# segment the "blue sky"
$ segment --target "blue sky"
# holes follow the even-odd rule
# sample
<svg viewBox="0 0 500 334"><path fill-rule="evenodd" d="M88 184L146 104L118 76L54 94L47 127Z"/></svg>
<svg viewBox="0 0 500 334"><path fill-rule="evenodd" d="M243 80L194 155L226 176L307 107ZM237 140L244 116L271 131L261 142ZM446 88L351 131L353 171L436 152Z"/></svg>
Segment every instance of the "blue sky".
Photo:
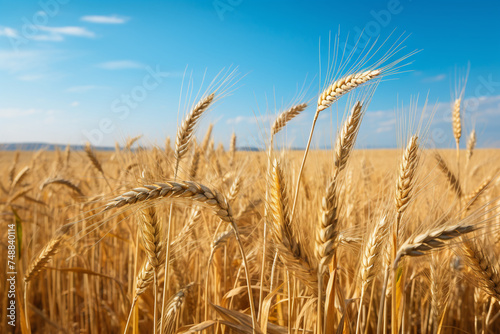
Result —
<svg viewBox="0 0 500 334"><path fill-rule="evenodd" d="M402 103L408 105L412 96L420 96L420 105L429 95L429 105L436 110L430 133L438 146L452 146L453 140L449 118L450 102L457 72L464 73L470 62L470 73L464 96L466 133L475 127L481 147L500 147L500 20L500 3L496 1L424 1L408 0L336 2L332 1L253 1L247 0L183 1L92 1L58 0L26 1L0 0L0 142L40 142L80 144L90 140L97 145L112 145L128 136L143 135L142 143L162 143L166 136L174 137L178 123L180 90L184 81L184 93L192 81L193 95L181 99L181 114L185 102L193 102L199 87L205 87L223 68L236 67L239 74L231 93L223 97L202 121L198 135L203 136L207 124L213 121L215 139L228 144L232 131L238 132L238 146L260 146L265 138L262 129L277 112L299 98L315 101L323 78L319 77L319 55L324 61L328 56L327 44L330 30L334 35L340 29L341 39L355 39L363 29L371 36L398 36L405 32L410 35L405 44L407 52L422 50L409 59L413 62L402 72L386 78L379 85L368 109L359 137L359 147L393 147L397 145L395 108ZM291 124L281 141L287 145L304 146L315 109L311 107ZM329 145L336 126L337 112L326 109L314 141L316 148ZM135 94L140 98L126 103L124 96Z"/></svg>

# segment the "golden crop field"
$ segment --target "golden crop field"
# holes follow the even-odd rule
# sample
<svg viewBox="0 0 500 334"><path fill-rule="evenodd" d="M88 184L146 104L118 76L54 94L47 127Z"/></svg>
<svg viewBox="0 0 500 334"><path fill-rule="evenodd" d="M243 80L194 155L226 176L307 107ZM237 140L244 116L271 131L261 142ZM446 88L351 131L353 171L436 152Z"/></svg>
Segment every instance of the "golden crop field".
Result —
<svg viewBox="0 0 500 334"><path fill-rule="evenodd" d="M303 151L273 150L272 141L266 152L236 151L236 134L227 148L213 145L212 128L196 142L193 131L199 113L211 102L203 99L189 114L178 131L175 145L168 138L164 147L140 148L133 137L113 152L99 152L88 146L82 151L0 152L2 227L15 237L2 239L2 256L17 264L17 306L21 333L167 333L222 332L245 333L396 333L492 333L500 331L500 276L498 260L500 231L499 180L500 150L474 148L474 139L469 140L466 151L424 149L417 133L408 133L403 147L398 150L353 150L363 111L356 103L346 115L332 150L311 150L302 170ZM304 106L299 105L281 113L270 129L272 139ZM0 271L0 291L9 290L8 269ZM9 309L2 307L2 319L9 316ZM1 333L9 331L5 321ZM5 293L1 305L8 305Z"/></svg>

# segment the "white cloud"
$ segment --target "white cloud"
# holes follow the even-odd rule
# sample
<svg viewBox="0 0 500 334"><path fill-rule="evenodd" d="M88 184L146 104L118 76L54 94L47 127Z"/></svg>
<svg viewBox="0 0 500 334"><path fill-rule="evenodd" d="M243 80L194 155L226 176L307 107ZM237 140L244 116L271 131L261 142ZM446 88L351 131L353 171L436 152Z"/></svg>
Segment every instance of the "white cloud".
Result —
<svg viewBox="0 0 500 334"><path fill-rule="evenodd" d="M72 107L77 107L81 104L80 103L79 101L75 101L70 104Z"/></svg>
<svg viewBox="0 0 500 334"><path fill-rule="evenodd" d="M39 26L39 30L45 31L57 36L57 35L61 36L65 35L67 36L71 36L91 38L95 37L95 34L92 32L83 27L74 26L52 27L43 26Z"/></svg>
<svg viewBox="0 0 500 334"><path fill-rule="evenodd" d="M143 69L147 66L139 62L128 60L119 60L117 61L111 61L102 63L97 65L97 67L98 67L109 70L131 69Z"/></svg>
<svg viewBox="0 0 500 334"><path fill-rule="evenodd" d="M47 33L40 33L26 37L28 40L41 41L59 42L64 40L64 36L71 36L80 37L91 38L95 37L95 34L83 27L74 26L54 27L41 26L37 26L37 29ZM16 29L9 27L0 26L0 36L3 36L11 38L25 38L25 37L21 36Z"/></svg>
<svg viewBox="0 0 500 334"><path fill-rule="evenodd" d="M18 37L18 34L16 30L12 28L8 27L4 27L0 26L0 36L2 36L14 38Z"/></svg>
<svg viewBox="0 0 500 334"><path fill-rule="evenodd" d="M89 16L84 16L79 20L92 23L105 24L123 24L130 20L130 19L131 18L122 16L114 15L105 16L101 15L87 15Z"/></svg>
<svg viewBox="0 0 500 334"><path fill-rule="evenodd" d="M265 122L269 122L275 118L277 116L271 115L264 115L260 116L238 116L233 118L227 119L226 123L235 125L240 123L247 124L262 124Z"/></svg>
<svg viewBox="0 0 500 334"><path fill-rule="evenodd" d="M30 38L31 40L40 41L49 41L59 42L64 40L63 36L59 34L39 34L31 37Z"/></svg>

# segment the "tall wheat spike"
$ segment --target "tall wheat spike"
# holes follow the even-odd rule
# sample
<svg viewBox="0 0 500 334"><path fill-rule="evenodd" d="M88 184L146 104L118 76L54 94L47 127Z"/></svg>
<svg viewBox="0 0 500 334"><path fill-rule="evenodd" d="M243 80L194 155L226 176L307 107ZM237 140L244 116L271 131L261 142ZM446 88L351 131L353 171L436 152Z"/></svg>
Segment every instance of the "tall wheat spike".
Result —
<svg viewBox="0 0 500 334"><path fill-rule="evenodd" d="M312 265L290 224L285 184L280 166L277 160L274 160L270 178L271 184L270 197L267 204L270 221L270 230L272 231L276 246L278 250L278 255L289 272L299 279L304 285L311 287L315 292L317 283L317 277L316 270Z"/></svg>
<svg viewBox="0 0 500 334"><path fill-rule="evenodd" d="M321 270L326 270L327 265L333 256L335 248L336 238L338 231L338 202L339 174L345 169L351 151L354 146L356 138L362 118L362 104L358 101L352 109L351 114L344 123L340 132L339 132L335 146L335 153L334 170L332 178L328 185L325 195L322 202L320 225L316 235L316 251L320 264Z"/></svg>
<svg viewBox="0 0 500 334"><path fill-rule="evenodd" d="M392 262L396 263L397 254L397 250L399 246L398 240L398 236L400 232L400 227L402 215L406 209L411 198L411 193L414 185L416 172L418 164L418 136L414 135L410 139L404 152L400 166L398 178L396 184L395 200L396 218L392 228ZM396 291L397 287L395 274L396 268L393 269L392 284L392 316L393 322L392 329L392 333L396 333L398 328L397 309L397 295Z"/></svg>
<svg viewBox="0 0 500 334"><path fill-rule="evenodd" d="M176 138L176 147L174 152L176 161L178 163L186 153L188 148L188 145L193 134L196 125L198 121L201 116L208 108L214 99L214 95L213 93L201 99L193 108L186 118L182 123L178 130Z"/></svg>
<svg viewBox="0 0 500 334"><path fill-rule="evenodd" d="M457 98L454 103L452 115L453 131L454 136L457 146L459 145L460 140L462 132L461 117L461 98Z"/></svg>

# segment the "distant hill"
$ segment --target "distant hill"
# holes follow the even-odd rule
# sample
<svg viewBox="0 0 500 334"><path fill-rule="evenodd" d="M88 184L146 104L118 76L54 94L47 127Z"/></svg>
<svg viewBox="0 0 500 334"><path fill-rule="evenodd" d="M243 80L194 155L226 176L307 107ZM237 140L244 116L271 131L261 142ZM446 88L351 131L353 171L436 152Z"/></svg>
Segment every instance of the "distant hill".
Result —
<svg viewBox="0 0 500 334"><path fill-rule="evenodd" d="M6 143L4 144L0 144L0 151L18 151L16 150L25 151L37 151L43 149L47 151L53 151L57 149L64 150L67 145L56 144L42 143ZM93 147L93 149L101 151L112 151L116 148L113 147L99 146L97 147ZM71 150L76 151L80 151L84 149L84 145L70 145Z"/></svg>
<svg viewBox="0 0 500 334"><path fill-rule="evenodd" d="M54 151L57 147L61 150L65 149L67 145L58 144L42 143L5 143L0 145L0 151L15 151L19 150L24 151L35 151L43 149L47 151ZM243 147L238 147L237 150L240 151L250 151L257 152L262 150L256 147L245 146ZM93 146L93 150L104 151L112 151L116 149L110 146ZM82 145L70 145L71 151L82 151L85 147ZM359 149L391 149L396 147L387 147L367 146ZM290 150L303 150L306 148L300 147L291 147ZM328 150L332 149L329 146L321 148L324 150ZM135 146L135 149L142 147L140 146Z"/></svg>

